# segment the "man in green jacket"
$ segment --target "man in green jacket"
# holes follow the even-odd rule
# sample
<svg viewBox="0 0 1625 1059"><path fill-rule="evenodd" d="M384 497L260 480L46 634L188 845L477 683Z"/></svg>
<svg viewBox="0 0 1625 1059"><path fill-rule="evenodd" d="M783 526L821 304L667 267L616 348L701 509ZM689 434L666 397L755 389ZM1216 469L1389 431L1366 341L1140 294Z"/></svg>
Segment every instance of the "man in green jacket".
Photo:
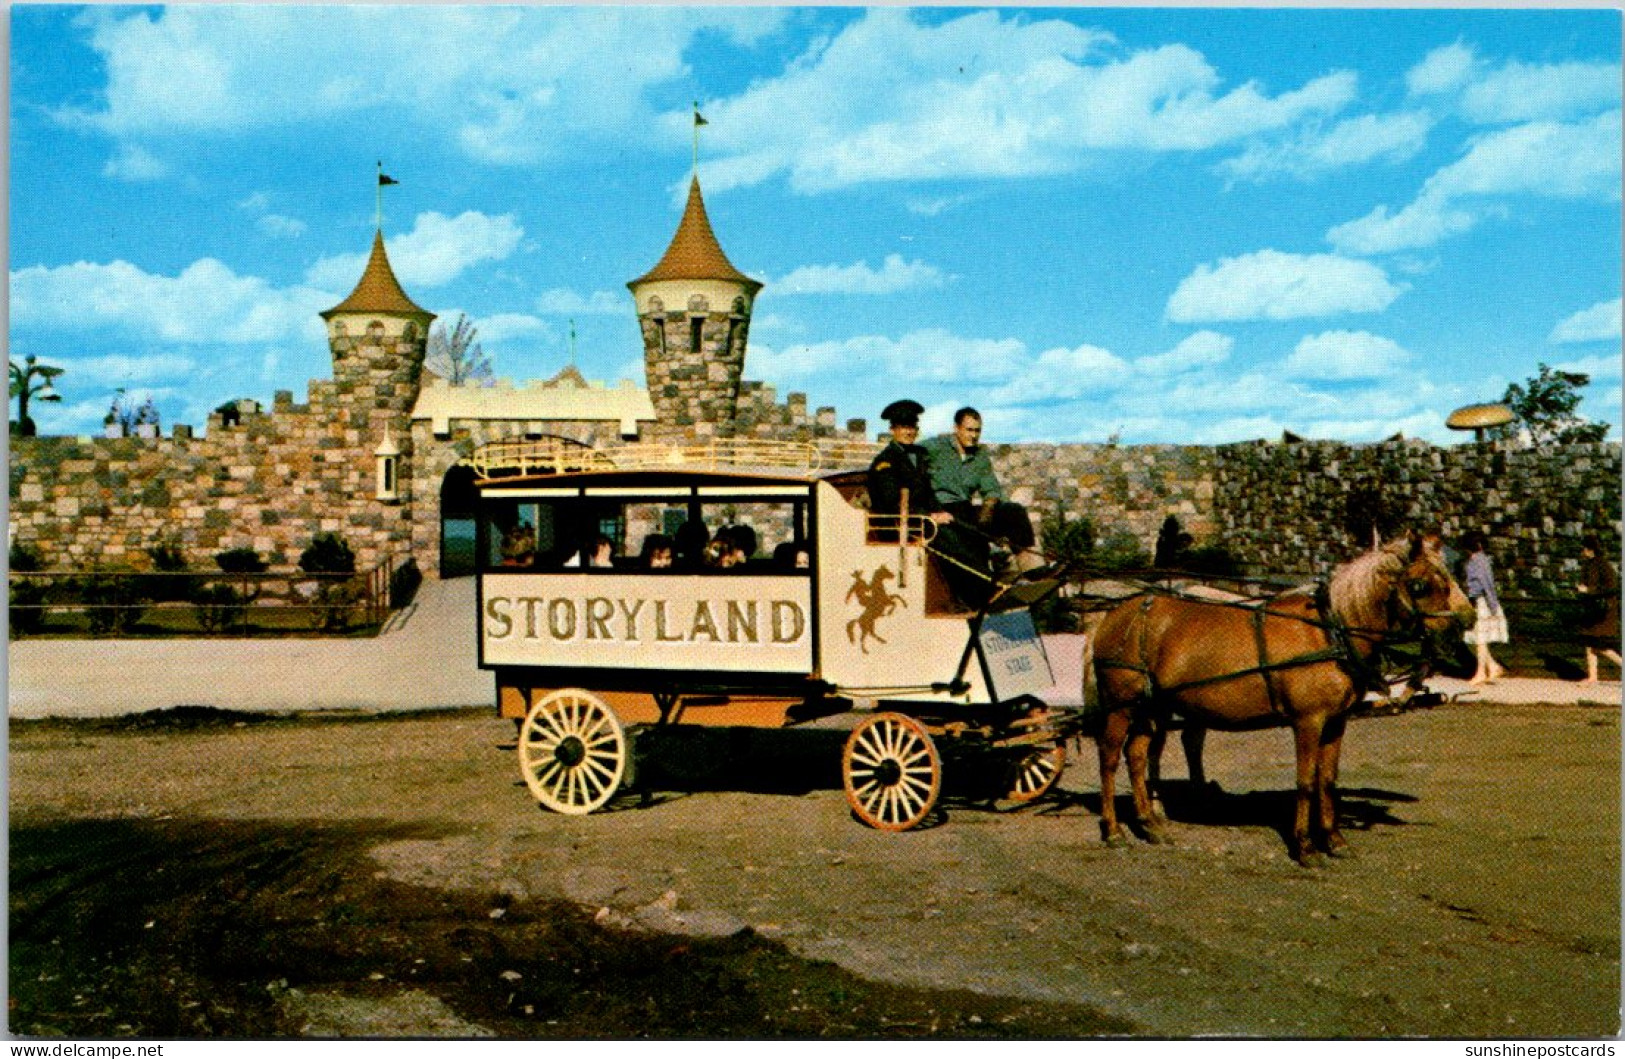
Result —
<svg viewBox="0 0 1625 1059"><path fill-rule="evenodd" d="M1008 500L995 475L988 452L981 444L982 418L976 408L964 407L955 412L954 432L933 438L924 445L937 505L966 527L971 527L990 538L1006 542L1012 555L1011 562L1016 573L1029 574L1045 566L1045 558L1035 549L1036 540L1029 514L1023 506Z"/></svg>
<svg viewBox="0 0 1625 1059"><path fill-rule="evenodd" d="M907 512L938 524L932 547L949 559L942 569L947 582L959 601L975 610L988 598L991 582L988 570L988 547L984 538L966 529L937 501L926 450L916 443L919 434L918 419L924 408L914 400L905 399L891 402L882 413L891 428L891 441L872 461L866 482L873 514L899 515L907 496ZM889 531L882 530L881 538L896 539Z"/></svg>

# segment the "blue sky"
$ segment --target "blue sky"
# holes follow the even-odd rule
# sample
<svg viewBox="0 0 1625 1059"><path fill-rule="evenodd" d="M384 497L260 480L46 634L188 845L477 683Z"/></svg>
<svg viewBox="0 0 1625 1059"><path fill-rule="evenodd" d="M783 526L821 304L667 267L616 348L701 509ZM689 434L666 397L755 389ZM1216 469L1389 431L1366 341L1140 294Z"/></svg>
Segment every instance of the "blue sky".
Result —
<svg viewBox="0 0 1625 1059"><path fill-rule="evenodd" d="M1281 435L1373 441L1398 431L1442 443L1463 440L1442 426L1451 408L1495 398L1544 362L1592 374L1583 412L1619 427L1621 397L1620 14L1615 11L574 7L17 7L11 8L11 352L63 366L62 403L34 413L43 433L95 433L116 387L155 399L166 423L203 421L225 399L295 391L331 373L319 317L355 285L373 230L376 163L401 183L386 190L384 227L394 268L417 303L449 320L466 311L505 378L550 377L568 362L572 319L579 367L592 379L642 378L640 342L625 283L655 264L674 231L691 165L691 102L704 112L699 170L714 228L734 264L767 284L757 302L745 375L878 425L878 409L900 395L926 403L932 429L964 402L983 408L989 440L1211 443Z"/></svg>

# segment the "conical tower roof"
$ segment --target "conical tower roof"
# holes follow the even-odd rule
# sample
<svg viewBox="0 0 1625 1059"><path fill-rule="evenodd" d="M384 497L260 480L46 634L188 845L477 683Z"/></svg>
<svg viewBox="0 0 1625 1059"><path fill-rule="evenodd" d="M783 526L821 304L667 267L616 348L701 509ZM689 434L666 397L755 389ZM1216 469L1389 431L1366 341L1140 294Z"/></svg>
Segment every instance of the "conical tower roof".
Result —
<svg viewBox="0 0 1625 1059"><path fill-rule="evenodd" d="M375 236L369 259L358 284L348 297L332 308L320 314L325 319L340 313L361 313L376 312L428 316L432 315L411 301L398 282L387 257L382 233L378 231Z"/></svg>
<svg viewBox="0 0 1625 1059"><path fill-rule="evenodd" d="M691 180L687 204L676 233L660 261L647 273L629 283L629 287L652 281L669 280L724 280L743 283L753 292L761 288L762 284L739 271L730 262L717 241L707 215L697 177Z"/></svg>

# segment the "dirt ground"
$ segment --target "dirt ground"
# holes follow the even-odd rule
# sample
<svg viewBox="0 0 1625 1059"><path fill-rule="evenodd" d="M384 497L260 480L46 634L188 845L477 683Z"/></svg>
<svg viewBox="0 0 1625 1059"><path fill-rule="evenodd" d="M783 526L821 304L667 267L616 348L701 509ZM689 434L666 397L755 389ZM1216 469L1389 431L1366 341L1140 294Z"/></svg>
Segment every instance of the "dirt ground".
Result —
<svg viewBox="0 0 1625 1059"><path fill-rule="evenodd" d="M1280 830L1290 806L1291 740L1284 731L1211 736L1208 769L1226 793L1202 798L1179 781L1168 784L1175 844L1112 849L1100 843L1092 744L1049 799L1023 808L988 803L963 783L932 826L901 835L872 832L852 820L839 787L840 730L701 731L642 745L652 803L628 797L587 818L540 811L518 781L510 724L481 711L388 717L249 717L185 711L102 722L11 722L10 1031L38 1036L873 1037L1301 1036L1600 1037L1620 1031L1620 711L1612 707L1451 705L1353 723L1344 750L1344 812L1357 857L1309 871L1289 861ZM1166 772L1184 775L1175 744Z"/></svg>

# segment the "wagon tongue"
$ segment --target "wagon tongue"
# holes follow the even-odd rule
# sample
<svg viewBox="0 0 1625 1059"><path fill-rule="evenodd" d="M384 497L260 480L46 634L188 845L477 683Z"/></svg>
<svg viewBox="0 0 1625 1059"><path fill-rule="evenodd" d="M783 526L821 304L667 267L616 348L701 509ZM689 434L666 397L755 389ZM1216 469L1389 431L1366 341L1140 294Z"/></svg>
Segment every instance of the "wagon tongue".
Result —
<svg viewBox="0 0 1625 1059"><path fill-rule="evenodd" d="M1051 579L1019 582L1000 586L1000 590L989 602L987 609L993 612L1034 605L1054 593L1063 584L1060 579Z"/></svg>

